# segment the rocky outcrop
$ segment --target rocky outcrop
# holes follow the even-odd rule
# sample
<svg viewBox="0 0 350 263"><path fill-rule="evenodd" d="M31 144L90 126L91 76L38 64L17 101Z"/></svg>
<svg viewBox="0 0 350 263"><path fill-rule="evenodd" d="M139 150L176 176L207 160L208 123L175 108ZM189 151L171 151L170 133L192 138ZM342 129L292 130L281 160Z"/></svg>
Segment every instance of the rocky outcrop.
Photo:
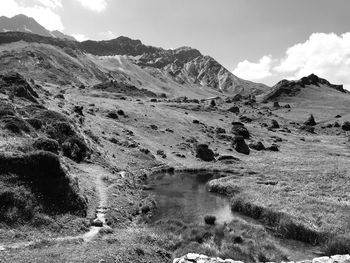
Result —
<svg viewBox="0 0 350 263"><path fill-rule="evenodd" d="M194 253L188 253L188 254L180 258L175 258L172 263L244 263L241 261L236 261L232 259L222 259L218 257L214 258L211 258L205 255L198 254ZM333 255L335 256L327 257L328 256L323 257L315 258L311 260L306 260L295 262L298 263L350 263L350 255Z"/></svg>
<svg viewBox="0 0 350 263"><path fill-rule="evenodd" d="M312 86L312 85L320 87L322 86L330 88L338 91L344 93L348 92L343 88L343 85L336 85L332 84L326 80L318 77L314 74L312 74L299 80L291 81L287 80L283 80L279 82L270 90L265 94L263 98L263 102L273 101L277 100L282 97L291 97L295 96L303 89L307 86Z"/></svg>

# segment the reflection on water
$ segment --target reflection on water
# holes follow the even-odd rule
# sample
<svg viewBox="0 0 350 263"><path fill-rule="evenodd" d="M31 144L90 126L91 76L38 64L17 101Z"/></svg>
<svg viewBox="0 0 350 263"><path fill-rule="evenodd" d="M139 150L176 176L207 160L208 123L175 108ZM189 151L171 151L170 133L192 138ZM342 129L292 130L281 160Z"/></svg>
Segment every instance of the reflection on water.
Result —
<svg viewBox="0 0 350 263"><path fill-rule="evenodd" d="M151 220L156 221L160 219L178 219L183 221L186 223L204 223L203 219L205 215L215 215L218 223L229 222L234 218L230 208L229 201L222 196L213 193L209 193L206 189L206 183L213 178L213 174L200 172L202 173L187 173L165 174L159 176L150 182L157 200L157 209Z"/></svg>

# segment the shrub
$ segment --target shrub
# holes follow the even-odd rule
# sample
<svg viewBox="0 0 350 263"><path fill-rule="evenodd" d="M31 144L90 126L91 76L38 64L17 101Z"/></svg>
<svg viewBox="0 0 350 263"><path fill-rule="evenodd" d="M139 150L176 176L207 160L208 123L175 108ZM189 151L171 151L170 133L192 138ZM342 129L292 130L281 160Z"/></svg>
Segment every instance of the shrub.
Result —
<svg viewBox="0 0 350 263"><path fill-rule="evenodd" d="M30 128L26 121L25 122L22 118L15 116L6 116L1 119L5 124L4 128L16 134L21 134L22 132L26 132L26 133L30 132Z"/></svg>
<svg viewBox="0 0 350 263"><path fill-rule="evenodd" d="M29 118L24 120L27 121L31 126L37 130L41 129L43 125L42 121L36 118Z"/></svg>
<svg viewBox="0 0 350 263"><path fill-rule="evenodd" d="M0 155L0 170L4 173L10 173L18 175L21 180L27 182L35 193L36 191L40 197L40 200L49 211L58 211L63 212L70 211L79 214L86 215L86 202L73 188L70 180L65 173L60 164L58 156L50 152L42 151L36 151L28 154L13 156L6 155L4 154Z"/></svg>
<svg viewBox="0 0 350 263"><path fill-rule="evenodd" d="M22 186L19 186L11 188L0 189L0 221L9 224L13 224L22 221L26 221L31 220L34 214L35 202L34 203L35 198L32 193Z"/></svg>
<svg viewBox="0 0 350 263"><path fill-rule="evenodd" d="M67 157L77 162L81 162L87 156L88 152L88 148L84 140L83 139L76 136L67 139L62 145L63 154Z"/></svg>
<svg viewBox="0 0 350 263"><path fill-rule="evenodd" d="M51 152L57 154L58 152L59 145L57 141L52 139L41 137L43 138L39 138L34 141L33 146L36 150L42 150Z"/></svg>

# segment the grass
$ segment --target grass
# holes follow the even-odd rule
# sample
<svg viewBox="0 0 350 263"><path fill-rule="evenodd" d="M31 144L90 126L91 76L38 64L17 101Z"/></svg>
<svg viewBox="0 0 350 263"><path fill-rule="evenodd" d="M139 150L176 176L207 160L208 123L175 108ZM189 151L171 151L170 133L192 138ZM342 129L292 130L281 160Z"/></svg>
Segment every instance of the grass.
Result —
<svg viewBox="0 0 350 263"><path fill-rule="evenodd" d="M159 221L155 227L156 239L154 235L155 242L163 245L165 249L172 251L175 257L179 257L190 252L194 252L207 255L211 257L215 257L228 258L246 262L275 261L287 260L286 256L280 251L278 247L263 227L255 226L238 219L228 224L212 226L206 225L198 225L186 224L180 221L172 220ZM167 236L166 241L161 238Z"/></svg>
<svg viewBox="0 0 350 263"><path fill-rule="evenodd" d="M280 153L256 156L248 160L246 169L259 172L237 177L233 176L211 182L211 188L216 191L232 195L232 209L253 218L257 219L278 235L284 238L293 239L320 246L325 254L329 255L335 253L349 253L350 249L349 234L347 226L350 219L348 203L350 197L348 189L349 174L347 170L349 162L344 153L345 147L334 137L321 135L317 139L302 141L289 137L289 143L284 145ZM271 185L272 180L275 184Z"/></svg>

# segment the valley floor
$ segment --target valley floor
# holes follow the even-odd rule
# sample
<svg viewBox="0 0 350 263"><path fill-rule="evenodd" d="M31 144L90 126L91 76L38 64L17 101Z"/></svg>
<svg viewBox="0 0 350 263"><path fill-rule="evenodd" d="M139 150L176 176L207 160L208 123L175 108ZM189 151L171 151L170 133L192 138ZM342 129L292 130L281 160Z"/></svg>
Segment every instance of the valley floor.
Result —
<svg viewBox="0 0 350 263"><path fill-rule="evenodd" d="M156 204L145 189L146 179L152 172L163 167L174 167L178 169L228 170L235 174L209 182L210 190L226 194L231 200L233 210L258 220L266 229L252 227L246 222L236 222L236 226L230 226L232 231L241 229L269 240L276 235L280 238L295 239L317 246L318 253L333 254L342 253L349 248L350 212L349 172L350 156L348 134L339 128L321 128L328 123L347 120L350 113L334 108L323 114L321 106L313 105L309 107L291 103L291 108L274 108L268 104L246 105L242 102L230 103L219 102L212 108L208 102L194 103L177 103L161 99L153 101L147 98L137 98L91 90L65 87L64 99L47 99L46 106L50 109L72 115L73 106L83 106L84 119L79 128L88 139L94 142L94 154L88 163L80 164L64 159L72 175L78 180L81 191L87 196L89 206L86 218L68 216L56 218L59 226L53 229L23 226L15 228L7 227L0 228L0 244L33 240L41 241L23 248L0 250L0 262L170 262L174 254L191 252L182 247L180 237L174 229L151 227L146 223ZM253 119L245 124L251 135L247 143L260 140L266 147L277 143L279 151L259 151L251 150L250 155L241 154L232 149L231 142L219 136L216 132L217 127L223 128L229 136L233 121L239 121L239 116L226 110L236 104L240 109L240 114ZM108 209L105 216L106 221L102 230L86 242L81 238L61 242L47 238L61 236L82 236L91 229L89 222L94 219L96 210L101 205ZM219 156L230 155L240 160L204 162L195 157L193 146L194 142L205 143ZM283 260L283 256L264 251L254 258L246 259L244 249L249 249L252 244L236 245L242 252L234 260L262 261ZM0 149L10 149L26 142L27 138L2 134ZM303 123L308 117L311 112L319 123L314 134L302 131L297 123ZM205 251L216 255L224 250L223 245L213 244ZM60 93L55 85L42 85L52 98ZM270 129L262 124L269 126L272 119L277 120L281 128ZM108 112L124 111L116 118L109 118ZM196 247L192 241L187 244L189 249ZM333 119L339 112L343 119ZM236 255L226 253L227 257ZM171 232L171 238L166 235Z"/></svg>

